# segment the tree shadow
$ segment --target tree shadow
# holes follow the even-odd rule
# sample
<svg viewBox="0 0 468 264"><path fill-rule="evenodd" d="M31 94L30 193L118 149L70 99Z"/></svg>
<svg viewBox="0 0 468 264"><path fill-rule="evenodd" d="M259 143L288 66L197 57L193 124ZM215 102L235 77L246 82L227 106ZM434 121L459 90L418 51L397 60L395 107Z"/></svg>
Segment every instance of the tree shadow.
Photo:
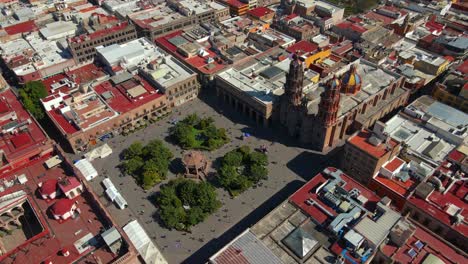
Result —
<svg viewBox="0 0 468 264"><path fill-rule="evenodd" d="M217 238L211 240L206 244L181 263L187 264L196 263L206 263L210 257L239 235L245 230L257 222L280 204L305 183L301 181L297 180L289 183L279 191L262 204L236 224Z"/></svg>
<svg viewBox="0 0 468 264"><path fill-rule="evenodd" d="M175 175L186 172L181 158L176 158L172 160L169 165L169 171Z"/></svg>

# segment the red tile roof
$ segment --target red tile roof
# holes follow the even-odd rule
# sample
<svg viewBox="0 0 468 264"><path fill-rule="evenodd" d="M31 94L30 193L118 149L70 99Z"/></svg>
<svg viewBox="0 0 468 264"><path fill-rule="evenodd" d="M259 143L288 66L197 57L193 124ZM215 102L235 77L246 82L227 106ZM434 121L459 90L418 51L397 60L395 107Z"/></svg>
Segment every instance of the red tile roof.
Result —
<svg viewBox="0 0 468 264"><path fill-rule="evenodd" d="M91 39L95 38L109 35L115 32L120 31L124 29L128 26L128 22L125 21L106 29L99 30L89 34L85 34L78 36L70 38L71 43L72 42L77 42L84 41L87 37Z"/></svg>
<svg viewBox="0 0 468 264"><path fill-rule="evenodd" d="M40 182L45 182L49 180L55 180L68 177L62 167L58 166L48 170L43 164L48 157L44 157L35 163L30 163L28 167L20 169L19 171L9 173L6 177L10 181L17 175L25 174L28 180L24 185L15 185L8 189L13 191L24 190L28 195L29 202L44 229L40 236L30 238L14 251L8 252L0 256L0 263L15 254L15 263L41 263L47 259L56 264L63 264L79 262L87 262L94 263L98 257L102 263L112 263L117 256L110 252L105 245L100 245L98 249L93 247L80 254L74 246L74 243L79 239L90 233L94 236L99 236L103 229L112 225L108 219L103 217L104 206L103 211L95 209L101 206L93 199L91 195L78 196L73 200L78 202L80 210L79 216L72 221L68 221L61 223L52 219L47 217L51 206L50 202L42 199L38 199L34 192ZM68 257L58 254L62 248L67 248L70 254ZM89 252L94 251L94 258ZM40 243L31 243L34 241L40 241ZM0 192L0 197L4 194ZM85 189L86 192L90 191Z"/></svg>
<svg viewBox="0 0 468 264"><path fill-rule="evenodd" d="M14 135L11 139L10 139L14 146L18 149L24 146L27 146L30 142L31 144L32 139L31 139L29 134L25 132Z"/></svg>
<svg viewBox="0 0 468 264"><path fill-rule="evenodd" d="M381 14L377 13L373 11L369 11L368 13L364 14L364 17L375 21L379 21L383 23L383 25L391 24L395 19Z"/></svg>
<svg viewBox="0 0 468 264"><path fill-rule="evenodd" d="M305 40L302 40L292 45L286 49L287 52L292 53L296 53L296 52L300 55L306 54L314 52L318 49L318 45L309 41Z"/></svg>
<svg viewBox="0 0 468 264"><path fill-rule="evenodd" d="M60 199L53 205L51 209L53 214L61 216L71 211L72 208L75 202L74 201L74 200L63 198L61 199Z"/></svg>
<svg viewBox="0 0 468 264"><path fill-rule="evenodd" d="M40 193L44 195L50 195L56 192L57 188L57 179L47 179L47 180L43 182L41 187L39 189Z"/></svg>
<svg viewBox="0 0 468 264"><path fill-rule="evenodd" d="M257 18L260 18L266 15L274 13L274 11L266 7L259 7L252 9L247 12L250 15Z"/></svg>
<svg viewBox="0 0 468 264"><path fill-rule="evenodd" d="M31 20L24 22L9 26L5 27L4 29L9 35L13 35L21 33L25 33L29 32L38 31L38 28L35 23L34 20Z"/></svg>
<svg viewBox="0 0 468 264"><path fill-rule="evenodd" d="M447 213L446 209L448 205L453 205L464 210L460 214L466 219L468 219L468 206L464 200L468 193L468 183L463 181L459 181L452 186L445 194L436 190L425 199L419 197L413 194L408 200L414 207L419 208L429 215L450 227L455 231L460 233L465 236L468 236L468 226L465 221L457 225L453 225L452 216ZM446 186L449 185L442 183Z"/></svg>
<svg viewBox="0 0 468 264"><path fill-rule="evenodd" d="M418 182L410 178L405 182L403 182L399 180L394 178L390 179L379 174L373 179L377 182L384 187L401 196L406 198L415 187L417 186Z"/></svg>
<svg viewBox="0 0 468 264"><path fill-rule="evenodd" d="M78 178L71 176L73 177L67 177L62 179L58 182L59 186L59 187L63 193L65 193L76 188L80 186L82 184L76 179Z"/></svg>
<svg viewBox="0 0 468 264"><path fill-rule="evenodd" d="M397 157L394 157L391 161L386 164L385 164L384 168L391 172L396 172L394 171L400 167L405 163L404 161Z"/></svg>
<svg viewBox="0 0 468 264"><path fill-rule="evenodd" d="M3 113L1 114L9 112L9 110L10 110L8 106L4 101L0 101L0 113Z"/></svg>
<svg viewBox="0 0 468 264"><path fill-rule="evenodd" d="M49 111L50 117L57 122L57 123L63 130L66 134L73 134L79 131L79 129L73 124L65 119L65 117L61 114L60 109L53 109Z"/></svg>
<svg viewBox="0 0 468 264"><path fill-rule="evenodd" d="M349 22L350 21L345 21L336 25L338 28L343 29L348 29L362 34L363 33L367 31L367 29L362 26L355 23Z"/></svg>
<svg viewBox="0 0 468 264"><path fill-rule="evenodd" d="M382 253L390 258L397 263L403 264L422 263L429 254L435 255L445 263L467 263L468 259L460 252L456 249L430 232L425 230L423 227L416 225L416 229L414 235L409 238L403 246L399 247L391 243L383 245L380 249ZM418 254L412 259L407 253L411 248ZM418 250L415 244L418 240L424 245L421 250Z"/></svg>
<svg viewBox="0 0 468 264"><path fill-rule="evenodd" d="M461 152L456 149L455 149L448 155L448 159L457 163L459 163L463 161L466 156Z"/></svg>
<svg viewBox="0 0 468 264"><path fill-rule="evenodd" d="M20 123L24 122L27 127L27 130L21 133L13 135L9 133L0 134L0 148L4 153L5 162L0 167L0 175L7 169L13 169L13 167L24 166L34 157L45 155L52 151L51 142L40 127L24 108L11 90L7 90L0 93L0 104L7 107L9 112L15 112L17 117L17 122ZM10 119L0 122L0 126L3 126L12 121Z"/></svg>
<svg viewBox="0 0 468 264"><path fill-rule="evenodd" d="M288 21L297 17L298 17L298 15L294 13L291 14L285 17L285 20Z"/></svg>
<svg viewBox="0 0 468 264"><path fill-rule="evenodd" d="M230 6L238 8L245 7L246 7L249 5L238 0L221 0L221 2Z"/></svg>
<svg viewBox="0 0 468 264"><path fill-rule="evenodd" d="M329 215L319 208L323 208L335 216L339 213L335 212L336 211L320 199L319 196L315 191L318 187L325 183L331 177L324 173L320 173L316 175L308 182L291 196L289 200L307 214L318 224L322 224L329 219ZM347 183L343 188L347 191L355 188L359 190L361 195L367 198L368 202L364 205L377 202L380 198L356 181L344 173L341 173L341 179ZM314 200L319 206L305 204L308 199ZM337 169L331 167L327 170L333 171L337 171Z"/></svg>
<svg viewBox="0 0 468 264"><path fill-rule="evenodd" d="M217 55L209 49L211 46L205 48L205 50L209 55L206 57L195 56L188 58L179 53L176 46L169 42L169 39L178 36L184 37L182 35L183 31L177 31L155 39L156 44L161 47L165 50L169 52L174 56L186 62L190 66L205 74L213 74L218 72L227 66L216 61L209 64L207 63L206 58L209 57L213 58Z"/></svg>
<svg viewBox="0 0 468 264"><path fill-rule="evenodd" d="M465 59L467 60L463 60L465 61L457 67L456 70L464 74L467 74L468 72L468 59Z"/></svg>
<svg viewBox="0 0 468 264"><path fill-rule="evenodd" d="M367 130L364 130L355 135L350 138L349 137L348 143L360 149L365 152L374 157L379 158L385 155L388 151L385 143L382 143L377 146L375 146L368 142L368 138L370 138L372 134L373 133ZM391 139L390 138L389 145L393 148L398 144L395 140Z"/></svg>
<svg viewBox="0 0 468 264"><path fill-rule="evenodd" d="M110 81L106 81L94 87L94 90L100 95L108 91L112 92L113 96L111 99L106 100L106 103L109 104L112 109L121 113L125 113L161 97L163 94L159 92L150 84L144 79L137 75L137 76L140 81L140 84L134 79L115 86L114 87ZM127 94L126 90L138 86L136 85L141 85L147 92L139 97L138 99L130 98ZM128 87L123 87L128 83L134 86Z"/></svg>

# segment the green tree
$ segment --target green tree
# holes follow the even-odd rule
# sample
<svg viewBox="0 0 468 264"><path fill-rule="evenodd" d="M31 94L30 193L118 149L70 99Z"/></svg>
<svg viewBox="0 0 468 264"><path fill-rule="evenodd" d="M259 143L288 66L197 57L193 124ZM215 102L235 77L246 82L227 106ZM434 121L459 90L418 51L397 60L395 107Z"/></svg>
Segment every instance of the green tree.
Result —
<svg viewBox="0 0 468 264"><path fill-rule="evenodd" d="M220 203L217 199L217 195L215 190L213 186L208 183L204 182L201 182L196 189L194 194L196 195L197 199L196 203L193 205L195 205L201 208L203 212L207 213L211 213L213 212L220 207Z"/></svg>
<svg viewBox="0 0 468 264"><path fill-rule="evenodd" d="M197 126L198 129L200 130L204 130L214 123L214 122L213 118L209 117L207 118L201 119Z"/></svg>
<svg viewBox="0 0 468 264"><path fill-rule="evenodd" d="M267 178L268 172L267 168L263 166L256 164L254 164L250 166L249 175L249 180L250 180L255 183L256 183L261 180L263 180Z"/></svg>
<svg viewBox="0 0 468 264"><path fill-rule="evenodd" d="M242 154L243 158L244 161L248 161L247 160L251 151L249 146L247 145L245 145L240 147L236 150L238 151Z"/></svg>
<svg viewBox="0 0 468 264"><path fill-rule="evenodd" d="M228 188L233 185L234 182L236 182L239 175L235 166L223 165L220 169L218 173L218 180L221 186Z"/></svg>
<svg viewBox="0 0 468 264"><path fill-rule="evenodd" d="M196 135L195 134L192 127L189 125L185 123L178 123L172 130L172 135L178 143L183 148L192 148L197 145Z"/></svg>
<svg viewBox="0 0 468 264"><path fill-rule="evenodd" d="M225 165L234 166L236 167L242 165L243 158L243 154L239 151L235 150L233 150L229 152L222 158L222 164Z"/></svg>
<svg viewBox="0 0 468 264"><path fill-rule="evenodd" d="M123 171L129 175L135 176L142 167L144 165L144 161L139 157L134 157L133 159L127 160L122 163Z"/></svg>
<svg viewBox="0 0 468 264"><path fill-rule="evenodd" d="M190 126L194 126L198 125L198 124L200 121L200 119L197 114L193 114L189 115L181 122L184 123Z"/></svg>
<svg viewBox="0 0 468 264"><path fill-rule="evenodd" d="M201 208L197 207L195 207L188 210L188 212L186 214L186 222L187 226L193 226L203 221L206 215Z"/></svg>
<svg viewBox="0 0 468 264"><path fill-rule="evenodd" d="M186 213L182 206L180 207L167 206L162 208L160 215L161 218L167 227L171 228L182 229L185 227L184 223L186 220Z"/></svg>
<svg viewBox="0 0 468 264"><path fill-rule="evenodd" d="M153 158L168 160L173 158L173 154L171 152L164 144L161 140L151 140L143 149L142 153L145 157L149 159Z"/></svg>
<svg viewBox="0 0 468 264"><path fill-rule="evenodd" d="M176 179L163 186L160 191L156 200L161 210L160 214L167 227L179 229L187 229L200 222L209 214L213 212L220 207L220 203L217 199L216 191L209 183L199 183L186 179ZM186 208L183 206L189 206Z"/></svg>
<svg viewBox="0 0 468 264"><path fill-rule="evenodd" d="M47 96L47 89L41 81L30 81L25 84L19 91L19 97L22 102L24 106L35 118L40 119L44 118L45 115L40 100L41 99Z"/></svg>
<svg viewBox="0 0 468 264"><path fill-rule="evenodd" d="M157 199L157 203L158 203L160 207L170 206L175 207L182 207L182 201L178 198L176 193L175 188L169 185L167 185L162 187L160 191Z"/></svg>
<svg viewBox="0 0 468 264"><path fill-rule="evenodd" d="M181 200L183 204L190 205L196 205L198 197L197 198L195 194L198 187L198 186L195 182L191 181L181 181L177 186L177 190L178 196Z"/></svg>
<svg viewBox="0 0 468 264"><path fill-rule="evenodd" d="M143 146L141 142L140 141L136 141L130 145L129 148L125 149L123 154L124 158L124 159L128 160L141 155L143 150Z"/></svg>
<svg viewBox="0 0 468 264"><path fill-rule="evenodd" d="M250 153L249 158L250 163L253 165L265 166L268 165L268 158L266 154L258 152L259 151L255 151Z"/></svg>
<svg viewBox="0 0 468 264"><path fill-rule="evenodd" d="M142 173L142 186L145 190L149 190L150 189L163 180L162 178L157 171L151 170L147 170Z"/></svg>

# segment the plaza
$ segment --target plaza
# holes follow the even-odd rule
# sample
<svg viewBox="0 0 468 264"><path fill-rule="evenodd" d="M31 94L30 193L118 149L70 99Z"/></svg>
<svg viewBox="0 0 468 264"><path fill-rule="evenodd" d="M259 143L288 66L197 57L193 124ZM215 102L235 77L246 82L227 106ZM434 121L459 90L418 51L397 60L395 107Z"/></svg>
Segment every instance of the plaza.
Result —
<svg viewBox="0 0 468 264"><path fill-rule="evenodd" d="M225 108L213 97L197 99L182 106L163 119L145 128L125 137L119 135L107 142L113 150L113 154L103 159L94 160L93 164L99 173L99 176L90 183L93 188L119 225L124 225L134 219L138 219L166 258L169 263L202 263L229 241L269 212L325 166L332 163L332 158L324 157L311 151L294 146L294 140L272 128L257 127L253 121L246 119L232 110ZM269 162L269 175L267 180L261 182L256 186L233 198L222 188L217 188L218 197L222 203L222 207L203 222L193 227L190 233L167 229L159 222L157 206L154 201L160 185L176 177L176 174L185 172L180 162L185 152L169 140L169 129L172 125L171 120L176 119L180 120L191 113L195 113L202 117L213 117L216 127L225 128L231 141L219 150L203 153L216 167L219 162L219 158L229 151L243 145L248 145L252 149L256 149L263 145L267 145ZM131 176L123 176L118 167L120 153L132 143L138 140L145 144L152 139L161 139L173 153L175 157L170 167L168 179L149 191L145 191L137 185ZM109 177L127 201L129 206L124 210L119 209L107 199L101 182L105 177ZM207 174L209 178L213 177L216 169L210 168ZM246 132L252 135L242 141L241 135Z"/></svg>

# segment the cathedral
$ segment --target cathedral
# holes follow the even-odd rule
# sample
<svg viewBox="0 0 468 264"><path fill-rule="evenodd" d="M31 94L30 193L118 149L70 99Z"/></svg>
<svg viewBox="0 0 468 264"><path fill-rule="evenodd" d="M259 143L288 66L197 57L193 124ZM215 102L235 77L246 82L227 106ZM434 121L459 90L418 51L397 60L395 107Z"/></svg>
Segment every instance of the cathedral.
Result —
<svg viewBox="0 0 468 264"><path fill-rule="evenodd" d="M383 69L372 63L359 59L339 70L333 75L326 76L311 89L303 92L304 72L304 64L298 56L294 55L289 67L284 88L284 94L280 97L279 108L279 122L286 127L290 135L296 137L301 143L309 145L315 150L327 152L344 142L351 134L364 128L370 127L378 120L390 112L406 104L409 96L409 90L403 88L403 77L393 72Z"/></svg>

